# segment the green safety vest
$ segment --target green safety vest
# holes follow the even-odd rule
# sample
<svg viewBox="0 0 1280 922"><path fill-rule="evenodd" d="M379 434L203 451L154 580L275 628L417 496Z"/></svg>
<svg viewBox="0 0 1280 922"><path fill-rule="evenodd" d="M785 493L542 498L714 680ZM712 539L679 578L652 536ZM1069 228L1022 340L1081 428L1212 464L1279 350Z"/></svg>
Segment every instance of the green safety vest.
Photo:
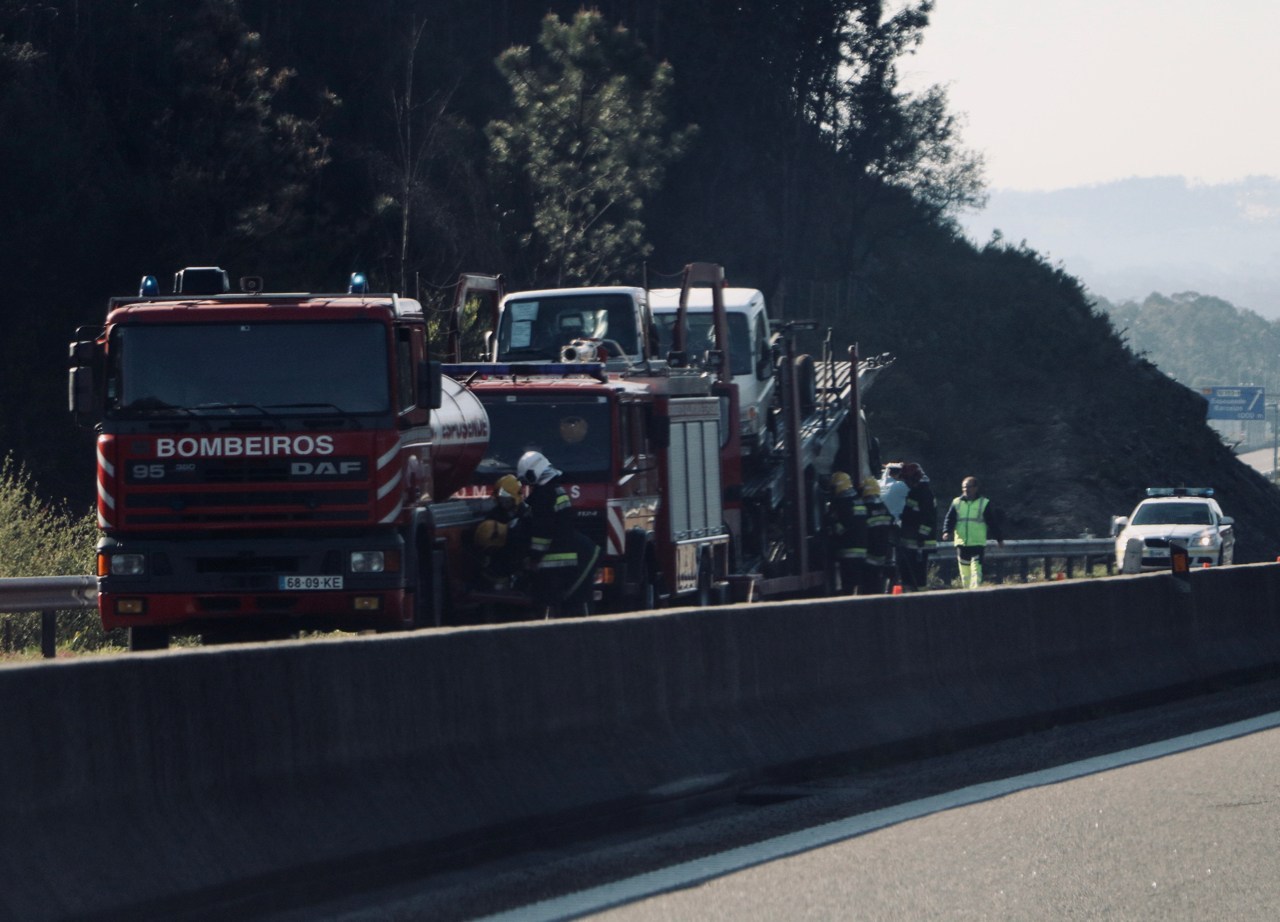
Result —
<svg viewBox="0 0 1280 922"><path fill-rule="evenodd" d="M989 501L987 497L980 496L972 501L958 496L951 505L957 511L954 533L954 543L959 546L985 546L987 539L987 525L984 517Z"/></svg>

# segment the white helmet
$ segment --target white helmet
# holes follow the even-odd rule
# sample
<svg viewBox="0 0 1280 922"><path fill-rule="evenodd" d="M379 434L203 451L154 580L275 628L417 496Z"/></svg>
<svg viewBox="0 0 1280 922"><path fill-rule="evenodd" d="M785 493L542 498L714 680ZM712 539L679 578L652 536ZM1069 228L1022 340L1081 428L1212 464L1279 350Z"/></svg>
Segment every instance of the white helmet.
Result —
<svg viewBox="0 0 1280 922"><path fill-rule="evenodd" d="M517 464L517 475L522 482L530 485L546 483L555 477L560 476L561 472L553 467L547 458L539 452L529 451L522 455Z"/></svg>

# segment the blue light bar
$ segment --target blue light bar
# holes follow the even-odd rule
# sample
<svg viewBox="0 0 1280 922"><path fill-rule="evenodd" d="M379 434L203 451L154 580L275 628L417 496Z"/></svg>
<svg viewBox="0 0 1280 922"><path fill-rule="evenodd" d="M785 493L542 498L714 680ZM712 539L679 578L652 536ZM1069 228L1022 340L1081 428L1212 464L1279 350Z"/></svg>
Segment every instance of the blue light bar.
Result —
<svg viewBox="0 0 1280 922"><path fill-rule="evenodd" d="M1146 491L1147 496L1154 497L1187 496L1210 497L1214 496L1214 489L1202 487L1149 487Z"/></svg>
<svg viewBox="0 0 1280 922"><path fill-rule="evenodd" d="M348 293L353 294L368 294L368 282L366 277L363 273L357 272L353 272L350 277L349 282Z"/></svg>
<svg viewBox="0 0 1280 922"><path fill-rule="evenodd" d="M158 282L155 276L151 275L146 275L140 280L139 296L144 297L153 297L159 295L159 289Z"/></svg>

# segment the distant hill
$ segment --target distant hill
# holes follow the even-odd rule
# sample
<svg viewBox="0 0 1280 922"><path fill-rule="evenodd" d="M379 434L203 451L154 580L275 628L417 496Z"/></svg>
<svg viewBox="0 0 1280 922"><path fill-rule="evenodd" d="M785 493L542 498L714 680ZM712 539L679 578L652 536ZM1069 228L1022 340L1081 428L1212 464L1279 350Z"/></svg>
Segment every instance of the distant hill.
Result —
<svg viewBox="0 0 1280 922"><path fill-rule="evenodd" d="M1092 294L1114 301L1141 300L1153 292L1208 292L1272 320L1280 317L1280 178L1259 177L1224 185L1194 185L1179 177L1129 179L1111 183L1047 192L993 191L987 208L960 221L966 234L981 246L998 230L1009 244L1024 242L1081 280Z"/></svg>
<svg viewBox="0 0 1280 922"><path fill-rule="evenodd" d="M1197 389L1205 386L1247 384L1266 386L1269 398L1280 394L1280 321L1268 320L1252 310L1242 309L1225 299L1192 291L1167 295L1152 293L1142 299L1115 303L1105 298L1095 298L1095 304L1111 318L1112 324L1131 349L1186 386Z"/></svg>
<svg viewBox="0 0 1280 922"><path fill-rule="evenodd" d="M1238 308L1224 299L1192 292L1183 292L1167 296L1153 292L1140 302L1131 300L1115 304L1102 297L1095 300L1096 307L1106 313L1123 340L1136 353L1179 382L1195 390L1214 385L1259 385L1265 388L1267 405L1274 405L1280 394L1280 321L1267 320L1252 310ZM1266 422L1209 421L1228 443L1248 446L1270 442L1275 436Z"/></svg>

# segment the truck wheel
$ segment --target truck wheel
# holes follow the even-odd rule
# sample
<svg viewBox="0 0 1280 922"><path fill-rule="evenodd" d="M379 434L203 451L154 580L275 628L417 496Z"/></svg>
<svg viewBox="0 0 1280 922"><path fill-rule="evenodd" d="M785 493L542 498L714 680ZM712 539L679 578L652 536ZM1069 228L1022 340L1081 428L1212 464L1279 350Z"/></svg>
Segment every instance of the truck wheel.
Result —
<svg viewBox="0 0 1280 922"><path fill-rule="evenodd" d="M169 633L166 627L135 627L129 628L128 639L128 650L135 652L154 650L163 650L169 648Z"/></svg>
<svg viewBox="0 0 1280 922"><path fill-rule="evenodd" d="M659 609L661 600L657 574L647 567L645 573L638 600L638 609L647 611Z"/></svg>
<svg viewBox="0 0 1280 922"><path fill-rule="evenodd" d="M706 608L711 606L713 602L712 587L711 577L709 571L701 569L699 571L697 585L697 603L699 607Z"/></svg>
<svg viewBox="0 0 1280 922"><path fill-rule="evenodd" d="M710 607L716 603L716 596L714 592L714 578L711 555L704 551L699 560L697 576L697 603L699 607Z"/></svg>
<svg viewBox="0 0 1280 922"><path fill-rule="evenodd" d="M415 543L417 565L416 584L413 588L410 630L442 626L445 622L445 595L444 552L435 547L430 531L418 530Z"/></svg>

